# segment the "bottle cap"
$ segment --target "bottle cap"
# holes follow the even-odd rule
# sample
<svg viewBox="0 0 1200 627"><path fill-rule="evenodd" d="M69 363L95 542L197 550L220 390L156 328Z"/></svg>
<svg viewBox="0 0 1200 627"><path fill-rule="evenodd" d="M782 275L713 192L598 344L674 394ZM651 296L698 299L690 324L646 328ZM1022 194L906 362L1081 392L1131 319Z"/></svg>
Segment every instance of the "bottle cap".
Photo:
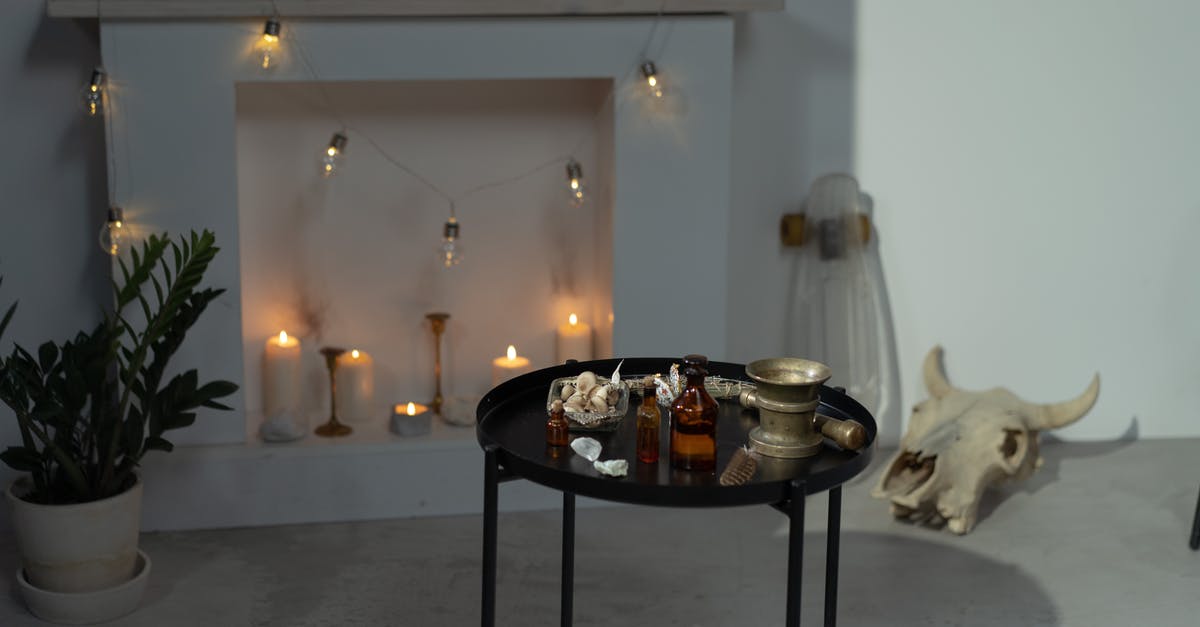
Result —
<svg viewBox="0 0 1200 627"><path fill-rule="evenodd" d="M708 363L707 356L696 354L689 354L683 358L684 374L691 376L702 376L707 375L706 367Z"/></svg>

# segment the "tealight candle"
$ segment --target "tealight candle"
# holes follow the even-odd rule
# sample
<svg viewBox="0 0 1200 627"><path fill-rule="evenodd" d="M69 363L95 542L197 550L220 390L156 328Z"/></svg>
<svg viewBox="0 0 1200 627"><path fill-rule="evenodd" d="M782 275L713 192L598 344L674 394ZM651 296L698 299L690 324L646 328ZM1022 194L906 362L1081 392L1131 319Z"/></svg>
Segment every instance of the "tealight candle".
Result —
<svg viewBox="0 0 1200 627"><path fill-rule="evenodd" d="M576 313L571 313L567 322L558 327L556 337L556 360L560 365L569 359L584 361L593 359L593 335L591 326L579 321Z"/></svg>
<svg viewBox="0 0 1200 627"><path fill-rule="evenodd" d="M364 351L354 349L339 356L336 374L337 393L336 397L338 419L348 422L371 420L374 397L373 360L369 354Z"/></svg>
<svg viewBox="0 0 1200 627"><path fill-rule="evenodd" d="M263 403L264 415L269 418L281 412L296 412L298 407L300 384L301 346L299 339L288 335L285 331L280 331L279 335L271 337L266 344L264 362L263 393Z"/></svg>
<svg viewBox="0 0 1200 627"><path fill-rule="evenodd" d="M492 372L492 388L498 385L502 382L524 373L532 371L532 367L528 358L517 355L516 349L513 345L509 345L506 352L506 356L497 358L493 360Z"/></svg>
<svg viewBox="0 0 1200 627"><path fill-rule="evenodd" d="M425 435L431 432L432 419L428 412L428 407L419 403L409 402L405 404L394 404L391 422L391 430L398 435L406 437Z"/></svg>

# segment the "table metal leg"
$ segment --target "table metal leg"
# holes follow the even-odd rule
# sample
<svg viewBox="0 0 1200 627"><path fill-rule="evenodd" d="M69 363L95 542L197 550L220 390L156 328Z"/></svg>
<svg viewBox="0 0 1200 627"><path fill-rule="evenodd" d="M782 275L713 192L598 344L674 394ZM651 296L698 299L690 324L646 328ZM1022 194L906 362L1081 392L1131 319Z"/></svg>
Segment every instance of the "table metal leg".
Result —
<svg viewBox="0 0 1200 627"><path fill-rule="evenodd" d="M825 586L824 623L826 627L836 627L838 584L841 507L842 486L835 486L829 492Z"/></svg>
<svg viewBox="0 0 1200 627"><path fill-rule="evenodd" d="M1193 550L1200 550L1200 496L1198 496L1196 508L1190 540L1190 548Z"/></svg>
<svg viewBox="0 0 1200 627"><path fill-rule="evenodd" d="M561 572L561 597L560 601L561 613L561 627L571 627L573 618L573 588L575 521L575 494L565 491L563 494Z"/></svg>
<svg viewBox="0 0 1200 627"><path fill-rule="evenodd" d="M786 626L791 627L799 627L801 623L800 609L801 604L804 530L805 502L805 482L801 480L793 480L790 485L789 504L789 539Z"/></svg>
<svg viewBox="0 0 1200 627"><path fill-rule="evenodd" d="M483 535L481 623L483 627L493 627L495 622L495 602L497 559L497 516L499 469L495 447L485 447Z"/></svg>

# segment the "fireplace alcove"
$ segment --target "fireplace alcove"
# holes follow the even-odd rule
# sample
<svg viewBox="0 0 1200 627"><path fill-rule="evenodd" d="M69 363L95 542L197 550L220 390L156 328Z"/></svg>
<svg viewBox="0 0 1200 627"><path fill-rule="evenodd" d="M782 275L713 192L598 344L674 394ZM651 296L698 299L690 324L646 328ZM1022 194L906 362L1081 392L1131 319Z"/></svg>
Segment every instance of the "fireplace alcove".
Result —
<svg viewBox="0 0 1200 627"><path fill-rule="evenodd" d="M319 150L337 124L324 122L306 69L288 57L270 74L261 73L247 53L262 20L104 20L101 24L102 48L109 76L117 199L139 230L180 232L205 228L215 231L223 250L210 269L209 281L229 290L196 326L177 358L208 377L230 379L245 386L232 400L233 412L203 412L193 427L178 433L175 453L148 458L144 529L216 527L474 512L481 506L480 459L472 429L439 428L432 437L405 440L386 436L335 443L311 437L299 445L266 445L256 442L257 368L266 336L295 316L293 294L270 298L246 291L265 284L258 265L270 251L249 252L241 230L267 190L281 200L272 210L336 210L322 201L352 200L388 222L369 238L376 245L389 233L406 246L433 249L445 210L414 182L385 173L378 154L352 136L346 167L363 169L320 190L314 150L283 165L243 162L262 155L241 145L263 131L242 114L295 87L301 94L282 104L276 125L294 111L299 136L312 132ZM500 83L537 90L560 86L566 93L561 127L547 126L550 134L595 133L586 157L603 224L611 219L611 233L590 256L605 287L585 297L588 315L603 328L611 311L612 329L600 329L615 355L672 355L698 351L719 359L725 353L728 250L733 28L730 16L664 16L653 53L677 100L667 115L640 107L635 69L654 17L454 19L319 19L290 21L285 28L302 42L320 82L347 95L377 92L382 102L430 83L431 102L459 90L495 90ZM406 256L355 279L353 289L376 294L406 314L365 343L396 343L389 349L389 394L423 400L429 380L407 374L424 372L429 361L428 336L413 313L436 305L435 289L419 282L435 269L402 269ZM523 334L544 366L552 357L553 323L570 304L520 302L513 308L526 325L477 332L485 318L464 312L462 332L491 356ZM545 194L560 194L561 172L557 167L477 202L502 210L529 194L528 218L547 215ZM481 209L468 202L460 209L469 264L496 265L496 247ZM527 169L527 164L489 160L485 171L443 179L451 192ZM453 345L450 360L471 394L486 386L477 354ZM514 509L552 506L556 495L533 485L506 487L505 505ZM381 326L380 320L358 321L344 310L322 341L357 342L354 325ZM410 145L380 140L420 171L422 154L437 158L437 144ZM541 152L554 141L532 137L521 154L553 156L571 147ZM442 176L453 169L449 159L432 170ZM489 306L501 310L504 299L488 295ZM344 248L353 230L333 235ZM545 266L547 259L538 253L524 261ZM278 168L285 165L294 173L291 185ZM470 301L458 305L476 310L485 305ZM480 150L496 150L480 137ZM305 240L308 254L320 244ZM353 193L335 186L354 183ZM374 122L361 125L374 136ZM371 228L354 218L355 229Z"/></svg>

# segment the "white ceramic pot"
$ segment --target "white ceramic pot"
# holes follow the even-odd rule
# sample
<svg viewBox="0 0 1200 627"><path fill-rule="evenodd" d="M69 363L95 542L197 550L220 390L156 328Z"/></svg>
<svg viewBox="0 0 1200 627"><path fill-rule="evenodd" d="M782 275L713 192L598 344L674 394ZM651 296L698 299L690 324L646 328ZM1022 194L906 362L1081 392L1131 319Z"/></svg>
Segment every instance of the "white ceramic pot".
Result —
<svg viewBox="0 0 1200 627"><path fill-rule="evenodd" d="M41 589L54 592L90 592L112 588L130 580L135 576L143 485L140 480L130 489L113 497L93 502L68 505L41 505L22 500L19 496L29 492L29 478L21 478L11 484L6 493L12 509L12 519L23 568L30 583Z"/></svg>

